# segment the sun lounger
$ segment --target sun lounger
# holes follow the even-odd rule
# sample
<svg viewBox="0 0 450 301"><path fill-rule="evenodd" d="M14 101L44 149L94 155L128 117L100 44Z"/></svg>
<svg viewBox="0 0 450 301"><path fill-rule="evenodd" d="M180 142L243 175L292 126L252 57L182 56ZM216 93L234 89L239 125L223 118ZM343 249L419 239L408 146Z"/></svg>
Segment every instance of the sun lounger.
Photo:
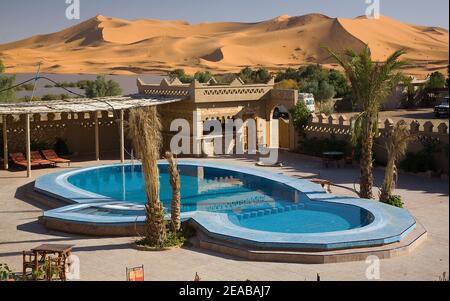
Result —
<svg viewBox="0 0 450 301"><path fill-rule="evenodd" d="M27 159L25 157L22 153L12 153L11 152L10 157L14 164L24 167L27 167L28 165ZM31 164L31 166L39 166L40 164L32 161Z"/></svg>
<svg viewBox="0 0 450 301"><path fill-rule="evenodd" d="M70 166L71 161L67 159L60 158L56 153L54 150L48 149L50 150L45 150L41 151L45 159L55 163L66 163Z"/></svg>
<svg viewBox="0 0 450 301"><path fill-rule="evenodd" d="M40 165L56 165L54 162L44 159L41 155L39 151L32 151L30 154L31 159L32 163L37 163Z"/></svg>

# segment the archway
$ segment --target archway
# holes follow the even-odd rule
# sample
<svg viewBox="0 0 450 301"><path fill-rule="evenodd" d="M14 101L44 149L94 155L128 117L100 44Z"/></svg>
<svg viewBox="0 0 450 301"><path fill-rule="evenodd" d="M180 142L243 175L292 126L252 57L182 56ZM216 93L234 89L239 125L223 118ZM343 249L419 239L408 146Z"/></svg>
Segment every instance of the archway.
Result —
<svg viewBox="0 0 450 301"><path fill-rule="evenodd" d="M277 105L271 110L270 117L268 133L268 139L270 147L275 148L290 149L290 130L289 113L285 106L281 105Z"/></svg>

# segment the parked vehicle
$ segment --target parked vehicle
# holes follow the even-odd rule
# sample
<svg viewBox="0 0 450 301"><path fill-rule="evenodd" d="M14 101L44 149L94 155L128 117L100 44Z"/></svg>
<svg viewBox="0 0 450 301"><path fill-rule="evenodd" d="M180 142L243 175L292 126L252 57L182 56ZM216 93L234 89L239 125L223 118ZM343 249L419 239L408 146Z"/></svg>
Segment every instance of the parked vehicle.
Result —
<svg viewBox="0 0 450 301"><path fill-rule="evenodd" d="M449 116L449 97L444 97L441 103L434 108L435 116L438 118L442 116Z"/></svg>
<svg viewBox="0 0 450 301"><path fill-rule="evenodd" d="M307 107L308 110L312 113L314 113L315 109L315 102L314 95L310 93L299 93L299 100L303 102Z"/></svg>

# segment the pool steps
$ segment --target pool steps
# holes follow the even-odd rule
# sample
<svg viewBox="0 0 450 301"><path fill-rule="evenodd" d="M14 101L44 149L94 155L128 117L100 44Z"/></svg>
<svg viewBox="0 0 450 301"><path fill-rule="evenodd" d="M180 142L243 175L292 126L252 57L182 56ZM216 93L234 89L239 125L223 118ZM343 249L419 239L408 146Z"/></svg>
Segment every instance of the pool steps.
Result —
<svg viewBox="0 0 450 301"><path fill-rule="evenodd" d="M305 204L303 203L299 203L297 204L282 206L280 206L272 208L262 209L256 209L252 211L248 211L244 213L238 214L236 214L238 220L259 217L267 215L272 215L290 211L299 210L305 208Z"/></svg>

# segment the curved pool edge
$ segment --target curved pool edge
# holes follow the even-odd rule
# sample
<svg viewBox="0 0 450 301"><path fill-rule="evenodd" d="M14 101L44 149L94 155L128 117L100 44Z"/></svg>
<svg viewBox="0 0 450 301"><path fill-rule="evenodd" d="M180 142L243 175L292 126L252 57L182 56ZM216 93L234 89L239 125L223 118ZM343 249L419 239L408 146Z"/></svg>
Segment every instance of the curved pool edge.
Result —
<svg viewBox="0 0 450 301"><path fill-rule="evenodd" d="M321 186L302 179L292 178L284 175L252 168L187 160L179 160L179 165L191 165L231 170L258 176L286 184L306 194L311 201L337 203L355 206L365 209L374 216L374 221L364 227L342 231L318 233L283 233L259 231L241 227L232 222L227 214L202 211L182 213L182 220L191 220L210 237L239 244L256 246L260 248L277 249L292 249L325 250L364 247L395 243L400 241L416 227L416 221L407 210L394 207L374 201L327 194ZM87 231L94 235L122 235L127 231L117 230L121 228L133 229L128 235L136 235L136 227L142 227L144 220L144 216L132 215L133 211L140 211L144 206L115 201L108 198L85 192L70 185L64 185L69 176L86 169L78 169L44 176L37 179L35 185L36 191L67 202L68 206L46 211L40 219L41 223L47 224L54 223L72 224L69 230L79 232L90 227L96 231ZM90 207L107 207L112 210L129 210L128 216L102 216L76 213L72 211ZM92 167L87 169L97 168L104 168L121 164L115 164ZM72 229L78 225L81 230ZM159 164L168 164L162 160Z"/></svg>

